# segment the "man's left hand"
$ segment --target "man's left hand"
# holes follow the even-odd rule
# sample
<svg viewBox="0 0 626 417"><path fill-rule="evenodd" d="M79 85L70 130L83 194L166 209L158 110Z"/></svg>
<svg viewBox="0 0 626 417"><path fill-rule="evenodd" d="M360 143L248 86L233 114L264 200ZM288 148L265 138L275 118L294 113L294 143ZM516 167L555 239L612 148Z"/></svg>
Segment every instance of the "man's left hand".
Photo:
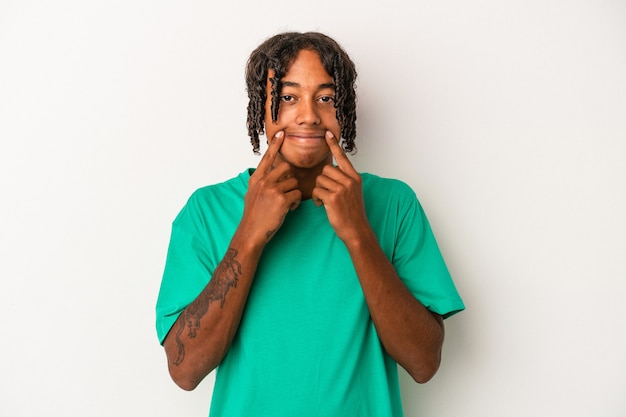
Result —
<svg viewBox="0 0 626 417"><path fill-rule="evenodd" d="M330 223L339 237L346 243L358 240L361 233L369 229L369 225L366 214L362 192L362 180L360 175L355 169L344 152L339 145L338 141L331 132L327 130L325 138L338 166L326 165L316 180L316 185L312 193L312 197L316 205L324 205Z"/></svg>

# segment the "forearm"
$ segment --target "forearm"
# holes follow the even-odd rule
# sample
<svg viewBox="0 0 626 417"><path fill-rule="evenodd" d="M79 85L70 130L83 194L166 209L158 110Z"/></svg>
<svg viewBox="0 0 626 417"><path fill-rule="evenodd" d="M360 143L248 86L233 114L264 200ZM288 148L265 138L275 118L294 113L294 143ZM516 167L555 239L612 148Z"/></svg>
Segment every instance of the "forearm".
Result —
<svg viewBox="0 0 626 417"><path fill-rule="evenodd" d="M166 351L169 371L172 378L181 388L188 390L194 389L202 380L207 375L218 366L226 354L237 331L262 249L259 245L250 245L242 235L236 233L224 257L217 267L209 283L192 303L185 308L170 331L163 344Z"/></svg>
<svg viewBox="0 0 626 417"><path fill-rule="evenodd" d="M418 382L422 383L427 381L435 374L439 367L444 336L443 322L440 316L430 312L415 298L398 276L393 266L384 254L374 234L369 228L365 228L360 237L346 244L351 256L365 296L372 319L380 339L387 352Z"/></svg>

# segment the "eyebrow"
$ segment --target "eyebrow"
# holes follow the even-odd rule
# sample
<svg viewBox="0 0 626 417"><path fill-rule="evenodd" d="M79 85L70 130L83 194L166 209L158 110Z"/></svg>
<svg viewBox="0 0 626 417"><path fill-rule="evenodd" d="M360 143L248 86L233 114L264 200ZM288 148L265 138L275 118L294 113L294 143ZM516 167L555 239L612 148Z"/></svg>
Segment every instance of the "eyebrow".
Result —
<svg viewBox="0 0 626 417"><path fill-rule="evenodd" d="M335 90L335 84L331 82L332 83L324 83L319 85L317 89L331 89ZM298 83L289 81L283 81L282 84L283 87L287 86L288 87L300 87L302 86Z"/></svg>

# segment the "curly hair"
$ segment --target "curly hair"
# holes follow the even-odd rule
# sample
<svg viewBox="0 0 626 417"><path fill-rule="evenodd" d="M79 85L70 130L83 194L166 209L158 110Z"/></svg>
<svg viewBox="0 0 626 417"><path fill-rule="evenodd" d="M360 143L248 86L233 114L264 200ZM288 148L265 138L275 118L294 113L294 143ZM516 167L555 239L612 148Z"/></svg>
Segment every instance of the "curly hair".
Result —
<svg viewBox="0 0 626 417"><path fill-rule="evenodd" d="M284 32L267 39L252 52L248 60L245 73L247 91L249 99L247 110L247 124L248 134L255 154L259 154L260 145L259 140L259 135L264 133L265 105L267 97L266 85L270 68L275 74L271 79L271 116L273 121L277 121L280 101L281 80L301 50L312 50L319 54L322 64L328 74L332 76L335 86L335 100L336 116L340 126L342 140L341 145L346 152L352 153L356 151L355 141L356 135L356 96L355 85L357 74L355 66L349 56L339 44L327 35L317 32Z"/></svg>

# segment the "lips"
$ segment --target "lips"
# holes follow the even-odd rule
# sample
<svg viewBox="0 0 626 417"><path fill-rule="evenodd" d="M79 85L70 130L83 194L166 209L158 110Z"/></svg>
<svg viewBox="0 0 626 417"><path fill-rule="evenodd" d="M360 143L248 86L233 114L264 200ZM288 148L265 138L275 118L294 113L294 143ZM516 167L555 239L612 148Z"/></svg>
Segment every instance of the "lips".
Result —
<svg viewBox="0 0 626 417"><path fill-rule="evenodd" d="M293 143L297 144L301 146L316 146L314 147L320 146L320 142L325 145L324 138L324 132L292 132L290 133L286 133L285 139Z"/></svg>
<svg viewBox="0 0 626 417"><path fill-rule="evenodd" d="M290 132L285 134L287 138L300 139L306 140L319 139L324 139L324 132Z"/></svg>

